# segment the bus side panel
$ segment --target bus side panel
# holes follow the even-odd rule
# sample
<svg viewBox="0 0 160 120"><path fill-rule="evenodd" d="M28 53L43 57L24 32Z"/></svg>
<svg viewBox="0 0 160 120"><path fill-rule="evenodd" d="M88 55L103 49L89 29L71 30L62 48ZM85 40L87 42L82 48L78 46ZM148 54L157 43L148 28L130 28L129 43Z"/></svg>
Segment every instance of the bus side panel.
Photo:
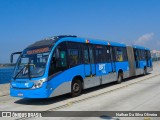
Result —
<svg viewBox="0 0 160 120"><path fill-rule="evenodd" d="M105 67L106 67L106 74L103 74L102 77L102 84L104 84L112 82L117 80L117 77L116 72L113 72L112 67L113 64L111 63L107 63Z"/></svg>
<svg viewBox="0 0 160 120"><path fill-rule="evenodd" d="M100 76L108 74L107 64L105 63L99 63L97 64L96 65L96 76Z"/></svg>
<svg viewBox="0 0 160 120"><path fill-rule="evenodd" d="M143 74L143 69L139 68L137 68L136 71L136 76L139 75Z"/></svg>
<svg viewBox="0 0 160 120"><path fill-rule="evenodd" d="M140 59L139 64L140 67L136 69L136 75L140 75L144 73L144 68L145 68L147 64L146 60L141 60Z"/></svg>
<svg viewBox="0 0 160 120"><path fill-rule="evenodd" d="M86 77L84 80L84 89L85 89L97 86L101 84L101 76L89 76L91 77Z"/></svg>
<svg viewBox="0 0 160 120"><path fill-rule="evenodd" d="M149 59L148 62L148 66L146 66L152 68L152 59Z"/></svg>
<svg viewBox="0 0 160 120"><path fill-rule="evenodd" d="M98 63L94 65L96 67L94 71L96 71L95 76L86 77L84 80L84 89L85 89L97 86L102 84L102 75L104 75L108 74L107 64L105 63ZM92 70L93 72L93 68L92 66Z"/></svg>
<svg viewBox="0 0 160 120"><path fill-rule="evenodd" d="M112 64L110 63L98 63L100 64L96 64L96 76L101 76L102 78L100 82L102 82L99 84L103 84L108 83L114 81L115 81L114 74L111 72L113 72L112 69Z"/></svg>
<svg viewBox="0 0 160 120"><path fill-rule="evenodd" d="M125 62L117 62L115 63L116 67L117 77L118 75L119 70L122 70L123 72L123 78L128 78L129 76L129 62L127 61L123 61Z"/></svg>
<svg viewBox="0 0 160 120"><path fill-rule="evenodd" d="M148 73L152 71L153 70L152 63L152 59L149 59L148 62L147 71Z"/></svg>
<svg viewBox="0 0 160 120"><path fill-rule="evenodd" d="M112 70L112 64L110 63L100 63L96 64L96 76L88 77L87 76L84 80L84 89L90 88L96 86L107 83L114 81L118 80L117 79L116 73L113 73Z"/></svg>
<svg viewBox="0 0 160 120"><path fill-rule="evenodd" d="M85 75L84 74L84 65L79 65L77 66L76 66L67 70L64 71L56 75L51 79L48 82L48 86L46 86L50 89L49 93L49 97L52 97L68 93L72 92L71 91L71 84L74 77L78 75L82 77L83 79Z"/></svg>
<svg viewBox="0 0 160 120"><path fill-rule="evenodd" d="M146 60L141 60L140 63L140 68L143 69L147 66L147 64Z"/></svg>
<svg viewBox="0 0 160 120"><path fill-rule="evenodd" d="M101 83L101 75L97 75L96 73L97 69L96 71L96 65L94 64L89 64L91 65L87 65L89 66L87 70L86 69L85 67L85 71L87 71L91 73L85 77L84 82L84 89L90 88L96 86L100 85Z"/></svg>

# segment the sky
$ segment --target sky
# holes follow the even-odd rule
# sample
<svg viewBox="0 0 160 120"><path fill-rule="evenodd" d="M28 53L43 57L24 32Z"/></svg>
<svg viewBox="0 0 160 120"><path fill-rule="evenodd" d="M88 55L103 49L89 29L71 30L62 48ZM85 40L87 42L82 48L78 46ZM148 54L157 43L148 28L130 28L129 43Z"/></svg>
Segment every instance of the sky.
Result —
<svg viewBox="0 0 160 120"><path fill-rule="evenodd" d="M0 0L0 63L9 63L10 59L10 54L14 52L21 51L26 47L36 41L49 37L59 35L76 35L80 37L89 38L101 39L123 43L130 45L136 44L141 45L147 47L151 49L160 50L160 0Z"/></svg>

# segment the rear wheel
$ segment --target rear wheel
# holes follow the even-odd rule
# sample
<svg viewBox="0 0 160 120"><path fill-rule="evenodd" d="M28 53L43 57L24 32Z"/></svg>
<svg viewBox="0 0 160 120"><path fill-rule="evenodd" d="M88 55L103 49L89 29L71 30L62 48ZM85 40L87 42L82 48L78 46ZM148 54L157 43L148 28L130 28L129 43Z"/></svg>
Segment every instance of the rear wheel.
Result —
<svg viewBox="0 0 160 120"><path fill-rule="evenodd" d="M147 73L147 69L145 68L144 67L143 75L145 76Z"/></svg>
<svg viewBox="0 0 160 120"><path fill-rule="evenodd" d="M119 73L118 76L117 83L120 84L122 82L123 78L123 74L121 73Z"/></svg>
<svg viewBox="0 0 160 120"><path fill-rule="evenodd" d="M71 87L71 96L74 97L79 96L81 94L82 90L82 82L78 79L77 79L73 81Z"/></svg>

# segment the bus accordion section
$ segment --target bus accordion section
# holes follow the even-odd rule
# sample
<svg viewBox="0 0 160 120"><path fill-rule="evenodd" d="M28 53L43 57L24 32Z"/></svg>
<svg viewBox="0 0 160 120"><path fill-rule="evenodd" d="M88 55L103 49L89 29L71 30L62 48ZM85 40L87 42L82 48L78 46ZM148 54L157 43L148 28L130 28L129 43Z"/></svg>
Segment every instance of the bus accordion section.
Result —
<svg viewBox="0 0 160 120"><path fill-rule="evenodd" d="M14 97L29 98L47 98L62 95L67 93L71 93L72 97L76 97L82 93L82 90L108 83L113 82L122 83L123 79L141 74L146 74L152 70L152 62L150 53L149 49L143 47L135 46L127 46L124 44L117 43L104 40L90 39L80 38L76 36L70 35L62 35L45 39L34 43L26 48L21 52L16 64L12 79L10 85L10 95ZM11 57L13 60L13 53Z"/></svg>
<svg viewBox="0 0 160 120"><path fill-rule="evenodd" d="M141 74L145 75L153 70L152 61L151 54L149 49L141 46L137 46L136 45L132 46L127 46L127 53L129 62L130 72L129 70L130 74L130 77L139 75L143 75Z"/></svg>

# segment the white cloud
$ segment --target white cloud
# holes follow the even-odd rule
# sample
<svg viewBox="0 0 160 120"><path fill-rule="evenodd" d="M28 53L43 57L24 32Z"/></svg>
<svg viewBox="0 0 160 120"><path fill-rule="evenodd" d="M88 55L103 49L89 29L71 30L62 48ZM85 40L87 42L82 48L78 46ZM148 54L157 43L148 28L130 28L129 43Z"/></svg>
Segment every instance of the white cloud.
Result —
<svg viewBox="0 0 160 120"><path fill-rule="evenodd" d="M154 35L153 31L152 33L147 33L141 36L136 40L135 39L135 44L139 45L143 45L147 42L152 40Z"/></svg>

